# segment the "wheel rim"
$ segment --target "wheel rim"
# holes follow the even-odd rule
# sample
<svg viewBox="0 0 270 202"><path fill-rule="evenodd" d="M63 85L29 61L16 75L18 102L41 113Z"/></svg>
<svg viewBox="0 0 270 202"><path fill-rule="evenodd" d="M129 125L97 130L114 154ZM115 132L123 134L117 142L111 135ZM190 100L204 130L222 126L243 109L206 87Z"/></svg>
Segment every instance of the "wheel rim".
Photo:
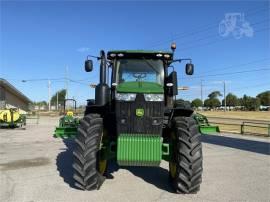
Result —
<svg viewBox="0 0 270 202"><path fill-rule="evenodd" d="M100 160L99 163L99 169L98 169L100 174L102 174L102 176L105 172L107 164L107 160Z"/></svg>
<svg viewBox="0 0 270 202"><path fill-rule="evenodd" d="M100 155L99 153L98 168L98 172L102 175L105 173L107 165L107 160L104 160L100 159ZM102 136L102 140L106 137L107 137L107 133L103 128ZM100 143L100 150L102 146L102 141Z"/></svg>

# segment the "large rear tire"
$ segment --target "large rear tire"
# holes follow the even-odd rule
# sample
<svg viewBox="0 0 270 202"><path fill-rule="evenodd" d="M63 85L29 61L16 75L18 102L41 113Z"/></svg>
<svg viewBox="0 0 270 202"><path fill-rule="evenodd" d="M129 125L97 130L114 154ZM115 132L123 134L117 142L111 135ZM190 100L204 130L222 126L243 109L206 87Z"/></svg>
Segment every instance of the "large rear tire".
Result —
<svg viewBox="0 0 270 202"><path fill-rule="evenodd" d="M183 193L187 194L191 193L195 193L199 191L202 180L202 169L203 171L202 162L202 147L200 139L200 135L196 122L193 118L189 117L175 117L173 122L174 126L172 134L173 152L173 160L169 163L170 175L172 182L174 188L177 193Z"/></svg>
<svg viewBox="0 0 270 202"><path fill-rule="evenodd" d="M75 149L73 153L74 159L73 167L74 169L74 173L73 177L75 181L75 186L80 189L85 190L92 190L99 189L105 179L103 176L105 170L103 165L102 170L100 167L101 160L99 155L101 147L103 131L103 121L101 117L97 114L88 114L81 120L78 129L78 133L75 139L76 145Z"/></svg>

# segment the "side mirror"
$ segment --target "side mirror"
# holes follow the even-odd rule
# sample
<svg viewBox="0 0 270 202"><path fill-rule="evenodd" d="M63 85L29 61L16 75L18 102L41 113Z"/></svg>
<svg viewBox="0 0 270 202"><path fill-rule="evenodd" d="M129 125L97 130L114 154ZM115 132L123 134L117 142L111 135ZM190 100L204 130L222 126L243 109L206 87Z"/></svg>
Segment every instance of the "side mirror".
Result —
<svg viewBox="0 0 270 202"><path fill-rule="evenodd" d="M91 60L86 60L85 63L85 71L87 72L91 72L93 69L93 61Z"/></svg>
<svg viewBox="0 0 270 202"><path fill-rule="evenodd" d="M194 71L194 65L191 63L187 63L186 66L185 70L187 75L193 75Z"/></svg>

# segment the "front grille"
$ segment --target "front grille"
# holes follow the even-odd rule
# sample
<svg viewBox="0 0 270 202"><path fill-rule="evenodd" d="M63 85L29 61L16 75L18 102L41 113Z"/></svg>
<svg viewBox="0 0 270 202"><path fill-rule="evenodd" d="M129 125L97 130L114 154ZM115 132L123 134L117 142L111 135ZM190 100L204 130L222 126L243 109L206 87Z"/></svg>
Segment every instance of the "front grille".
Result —
<svg viewBox="0 0 270 202"><path fill-rule="evenodd" d="M145 102L143 94L137 94L135 101L128 102L124 101L116 101L116 112L117 126L117 130L118 134L123 133L150 134L161 135L162 129L163 120L164 112L164 102ZM144 115L140 117L141 116L136 116L136 109L144 109Z"/></svg>

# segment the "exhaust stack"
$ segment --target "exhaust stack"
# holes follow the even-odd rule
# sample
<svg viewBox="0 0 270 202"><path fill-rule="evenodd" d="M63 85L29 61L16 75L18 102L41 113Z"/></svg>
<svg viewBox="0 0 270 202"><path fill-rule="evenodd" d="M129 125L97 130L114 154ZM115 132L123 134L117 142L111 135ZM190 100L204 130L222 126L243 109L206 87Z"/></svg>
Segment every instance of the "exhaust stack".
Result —
<svg viewBox="0 0 270 202"><path fill-rule="evenodd" d="M100 81L98 85L96 86L95 91L95 104L98 105L102 106L106 105L109 101L109 87L106 83L106 56L104 50L101 50L100 53L100 61L101 59L100 68Z"/></svg>

